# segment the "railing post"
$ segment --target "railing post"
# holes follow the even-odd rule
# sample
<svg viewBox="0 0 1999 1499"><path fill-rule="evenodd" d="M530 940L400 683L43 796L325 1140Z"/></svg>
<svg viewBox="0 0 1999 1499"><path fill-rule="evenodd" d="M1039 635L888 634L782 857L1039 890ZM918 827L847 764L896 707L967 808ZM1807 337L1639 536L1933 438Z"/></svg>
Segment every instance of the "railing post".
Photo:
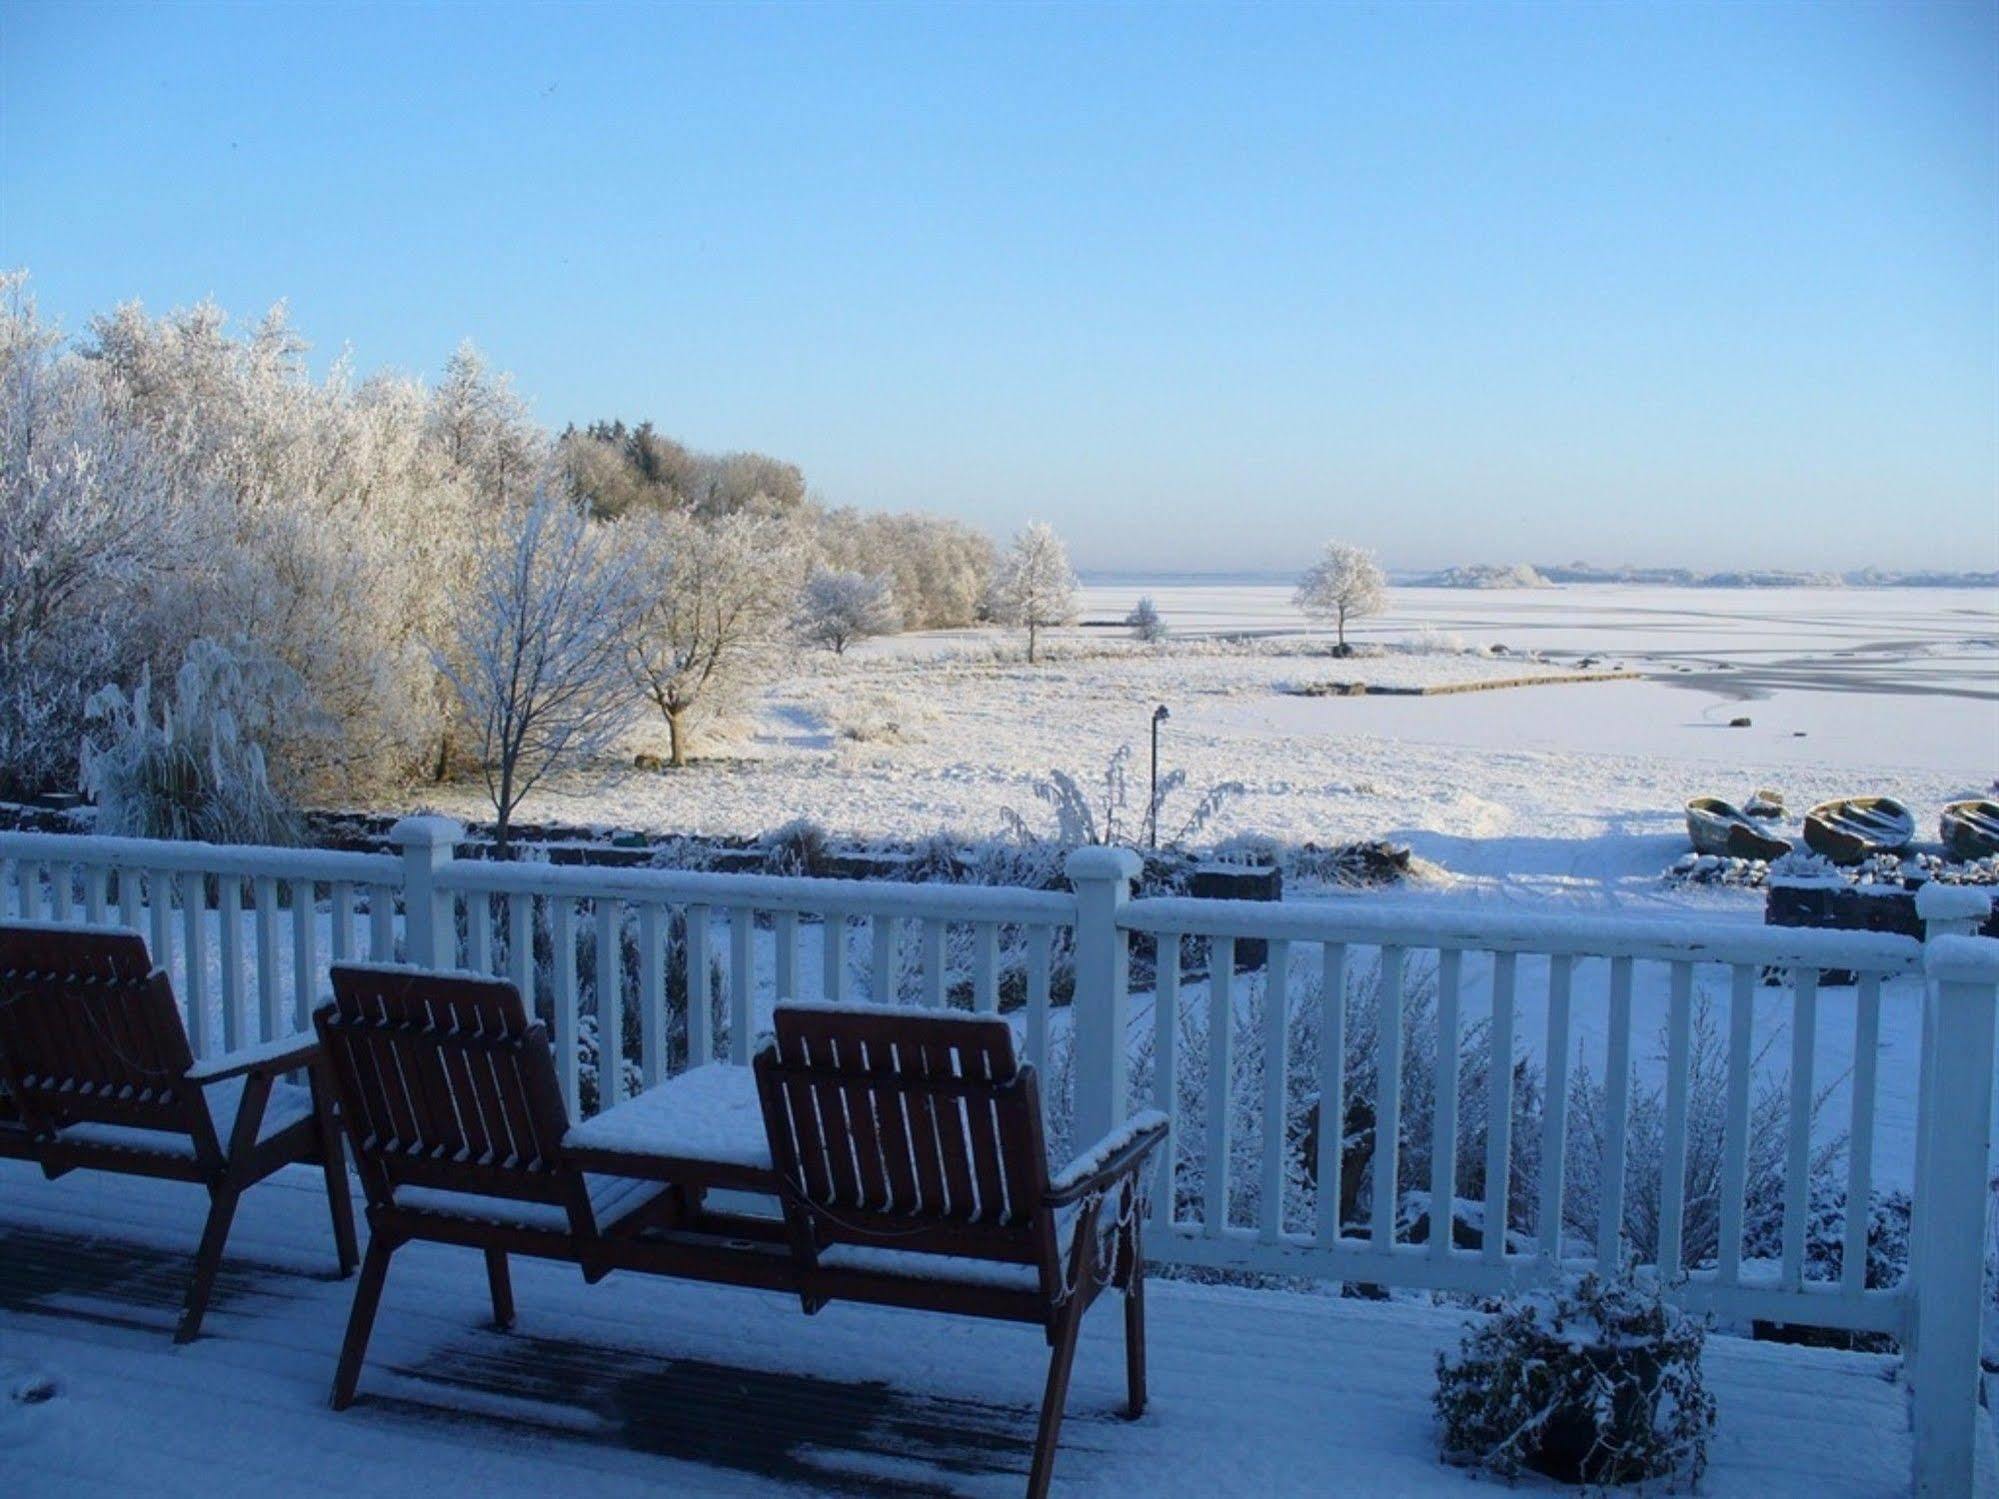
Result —
<svg viewBox="0 0 1999 1499"><path fill-rule="evenodd" d="M1970 936L1991 910L1990 898L1978 889L1930 884L1917 893L1917 909L1927 933L1924 1040L1912 1254L1913 1346L1906 1360L1914 1407L1914 1482L1918 1496L1966 1495L1972 1490L1976 1437L1995 1040L1995 1007L1999 1007L1999 967L1991 957L1955 951L1940 940ZM1848 1211L1867 1211L1866 1205L1848 1204Z"/></svg>
<svg viewBox="0 0 1999 1499"><path fill-rule="evenodd" d="M428 814L401 818L388 833L388 842L402 851L406 962L430 969L456 968L456 935L450 893L437 887L436 872L454 858L454 844L464 836L463 825L452 819Z"/></svg>
<svg viewBox="0 0 1999 1499"><path fill-rule="evenodd" d="M1072 1003L1073 1055L1075 1081L1074 1140L1080 1149L1103 1137L1126 1116L1128 1100L1128 935L1118 923L1133 880L1143 867L1138 853L1122 847L1085 847L1070 853L1065 869L1078 899L1075 932L1075 989Z"/></svg>

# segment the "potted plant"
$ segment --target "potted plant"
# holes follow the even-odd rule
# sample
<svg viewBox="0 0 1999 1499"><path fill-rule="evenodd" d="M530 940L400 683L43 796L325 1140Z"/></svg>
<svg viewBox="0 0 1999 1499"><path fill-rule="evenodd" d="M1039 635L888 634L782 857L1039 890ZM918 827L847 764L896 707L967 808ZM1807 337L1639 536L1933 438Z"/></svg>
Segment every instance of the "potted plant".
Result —
<svg viewBox="0 0 1999 1499"><path fill-rule="evenodd" d="M1707 1443L1715 1421L1715 1402L1702 1380L1700 1361L1706 1327L1628 1273L1609 1279L1590 1274L1568 1289L1518 1298L1489 1318L1469 1326L1457 1352L1438 1354L1437 1407L1443 1460L1509 1477L1530 1469L1563 1483L1608 1486L1664 1477L1696 1484L1707 1464Z"/></svg>

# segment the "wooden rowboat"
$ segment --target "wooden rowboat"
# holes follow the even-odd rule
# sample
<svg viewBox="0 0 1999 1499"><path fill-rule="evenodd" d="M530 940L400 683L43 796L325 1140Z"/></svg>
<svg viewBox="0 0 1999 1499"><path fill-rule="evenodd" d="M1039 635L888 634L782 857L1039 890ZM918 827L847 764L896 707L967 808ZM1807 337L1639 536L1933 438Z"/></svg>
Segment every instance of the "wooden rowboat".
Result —
<svg viewBox="0 0 1999 1499"><path fill-rule="evenodd" d="M1987 799L1969 799L1948 804L1942 810L1939 820L1939 833L1949 858L1960 860L1977 860L1999 854L1999 801Z"/></svg>
<svg viewBox="0 0 1999 1499"><path fill-rule="evenodd" d="M1769 861L1782 857L1793 850L1789 842L1769 835L1741 809L1719 797L1698 797L1686 803L1686 821L1690 839L1697 852L1722 857Z"/></svg>
<svg viewBox="0 0 1999 1499"><path fill-rule="evenodd" d="M1889 797L1852 797L1825 802L1811 808L1805 816L1804 835L1807 846L1836 864L1853 864L1879 853L1897 853L1907 848L1915 834L1915 817L1905 805Z"/></svg>

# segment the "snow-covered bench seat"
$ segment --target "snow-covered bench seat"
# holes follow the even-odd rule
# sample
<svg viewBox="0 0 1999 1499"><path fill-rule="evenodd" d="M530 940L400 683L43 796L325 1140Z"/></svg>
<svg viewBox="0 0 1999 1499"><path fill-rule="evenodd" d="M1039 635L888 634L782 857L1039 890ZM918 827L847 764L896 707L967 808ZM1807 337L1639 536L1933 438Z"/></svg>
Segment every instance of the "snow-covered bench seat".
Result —
<svg viewBox="0 0 1999 1499"><path fill-rule="evenodd" d="M340 1273L349 1274L359 1257L330 1085L315 1040L295 1035L195 1063L167 974L153 967L142 935L126 929L40 923L0 923L0 1154L34 1159L51 1179L81 1168L191 1182L205 1188L211 1201L175 1341L187 1342L199 1334L240 1194L290 1163L316 1164L325 1177ZM305 1071L309 1087L285 1082L284 1075Z"/></svg>

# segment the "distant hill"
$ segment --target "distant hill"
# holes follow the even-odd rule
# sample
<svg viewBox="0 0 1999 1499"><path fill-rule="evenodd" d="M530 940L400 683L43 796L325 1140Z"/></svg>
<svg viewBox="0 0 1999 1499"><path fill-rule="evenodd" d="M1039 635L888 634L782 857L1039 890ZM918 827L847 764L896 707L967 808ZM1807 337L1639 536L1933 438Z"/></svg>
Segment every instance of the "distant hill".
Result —
<svg viewBox="0 0 1999 1499"><path fill-rule="evenodd" d="M1559 584L1639 584L1656 586L1730 588L1841 587L1941 587L1980 588L1999 587L1999 572L1898 571L1870 568L1844 572L1773 569L1738 569L1710 572L1684 568L1619 566L1607 567L1580 562L1562 564L1478 564L1458 566L1407 580L1415 586L1478 589L1539 588Z"/></svg>

